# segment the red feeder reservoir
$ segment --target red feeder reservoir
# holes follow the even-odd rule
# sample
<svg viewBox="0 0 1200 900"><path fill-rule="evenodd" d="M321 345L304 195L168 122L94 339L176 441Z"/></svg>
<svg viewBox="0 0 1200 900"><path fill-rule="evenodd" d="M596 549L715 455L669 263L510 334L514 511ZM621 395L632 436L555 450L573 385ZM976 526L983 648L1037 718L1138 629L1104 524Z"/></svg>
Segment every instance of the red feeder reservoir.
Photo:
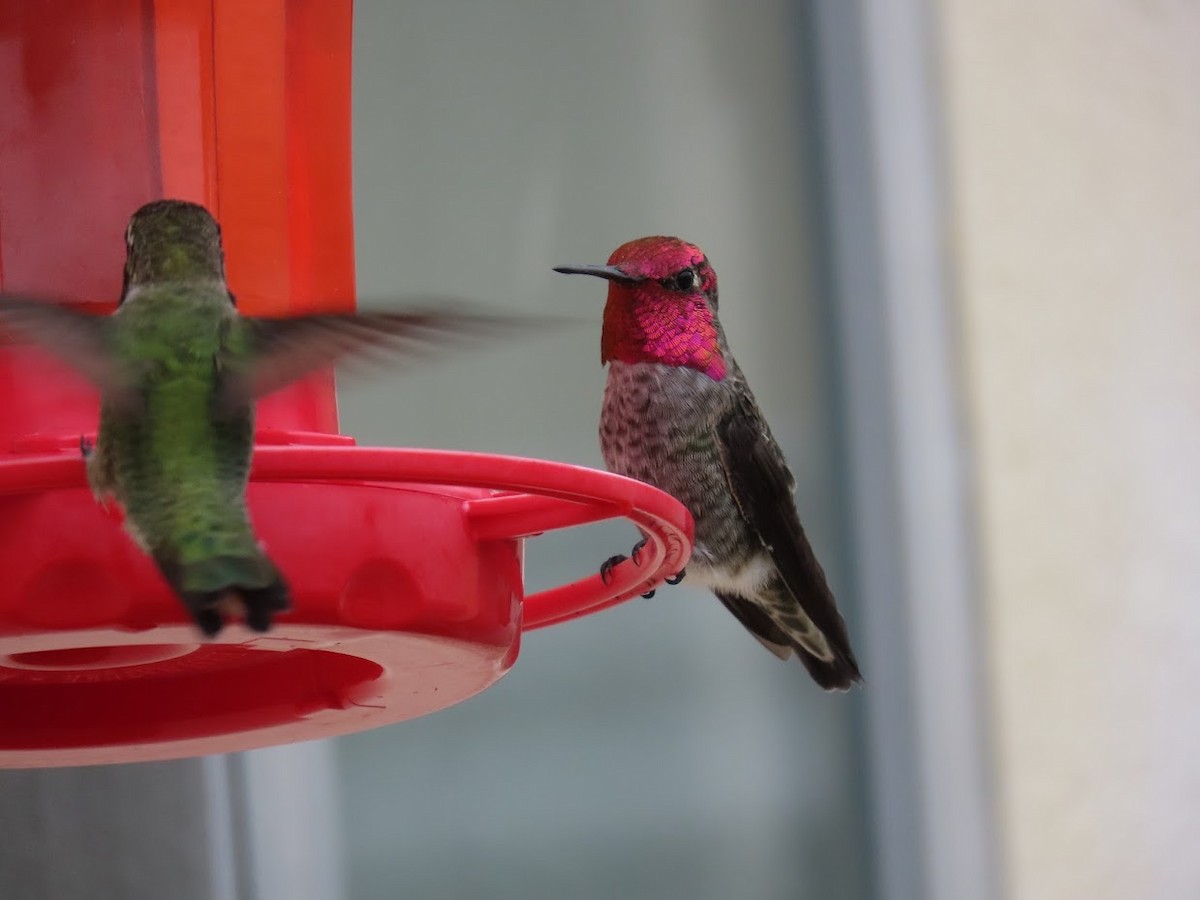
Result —
<svg viewBox="0 0 1200 900"><path fill-rule="evenodd" d="M307 380L261 402L249 499L256 529L293 587L295 606L264 636L233 623L213 641L203 641L150 562L88 492L78 439L97 427L96 393L35 347L0 347L0 767L26 767L141 761L239 750L338 734L412 718L453 704L494 684L517 659L521 632L599 610L643 591L683 568L690 552L691 518L674 498L630 479L558 463L469 453L359 447L338 432L332 372ZM351 3L331 0L79 0L47 16L41 4L0 4L0 286L6 291L64 296L106 314L120 290L124 222L139 205L161 196L203 202L222 223L229 279L245 313L278 315L354 307L354 272L350 156ZM624 562L605 586L597 574L549 591L524 597L521 547L526 536L614 517L628 517L649 536L639 567Z"/></svg>

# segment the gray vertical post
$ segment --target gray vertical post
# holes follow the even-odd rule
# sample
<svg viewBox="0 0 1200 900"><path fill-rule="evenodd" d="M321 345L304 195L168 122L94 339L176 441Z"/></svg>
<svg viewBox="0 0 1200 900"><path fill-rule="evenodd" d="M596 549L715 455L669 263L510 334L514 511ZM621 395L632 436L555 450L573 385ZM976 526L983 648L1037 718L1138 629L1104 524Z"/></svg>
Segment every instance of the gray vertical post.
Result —
<svg viewBox="0 0 1200 900"><path fill-rule="evenodd" d="M8 900L66 900L89 897L119 897L128 900L241 900L235 863L233 818L226 757L211 757L158 763L52 769L0 771L0 894Z"/></svg>
<svg viewBox="0 0 1200 900"><path fill-rule="evenodd" d="M239 754L231 758L233 793L241 802L243 868L246 873L247 897L265 900L336 900L344 895L340 809L337 799L335 760L331 741L314 741Z"/></svg>
<svg viewBox="0 0 1200 900"><path fill-rule="evenodd" d="M53 769L0 771L0 896L7 900L67 900L111 897L126 900L263 900L336 900L343 895L339 814L331 744L318 741L245 753L157 763Z"/></svg>
<svg viewBox="0 0 1200 900"><path fill-rule="evenodd" d="M856 558L867 652L874 666L866 693L881 892L889 900L947 900L996 896L998 871L990 792L979 637L973 612L974 547L966 482L967 454L958 404L948 258L945 252L938 105L931 12L920 0L815 0L829 202L835 236L833 261L849 437Z"/></svg>

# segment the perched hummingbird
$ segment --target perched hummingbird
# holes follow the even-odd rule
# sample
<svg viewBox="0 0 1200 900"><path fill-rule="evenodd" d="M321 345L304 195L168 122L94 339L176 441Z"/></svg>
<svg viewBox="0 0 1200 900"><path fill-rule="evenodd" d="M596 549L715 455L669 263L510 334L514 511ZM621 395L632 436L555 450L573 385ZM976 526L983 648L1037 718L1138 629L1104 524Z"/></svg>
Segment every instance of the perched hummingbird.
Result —
<svg viewBox="0 0 1200 900"><path fill-rule="evenodd" d="M100 388L101 410L96 446L82 443L90 487L100 502L113 498L124 508L126 529L150 556L205 635L215 635L223 625L222 613L241 610L249 627L265 632L275 614L290 607L288 584L255 537L247 510L246 487L251 462L256 399L350 354L379 348L401 350L502 324L505 318L432 308L373 314L322 314L272 319L240 316L225 278L220 227L203 206L176 200L160 200L139 208L129 220L123 293L112 316L89 316L37 298L0 295L0 319L16 334L44 345Z"/></svg>
<svg viewBox="0 0 1200 900"><path fill-rule="evenodd" d="M674 237L652 236L628 242L614 251L607 265L562 266L556 272L598 276L609 281L601 343L601 361L609 366L599 428L602 453L609 470L646 482L675 496L689 509L695 522L695 542L688 572L694 581L708 587L744 627L781 660L795 652L816 682L825 689L846 689L861 679L842 616L800 523L793 497L795 481L729 348L718 314L717 275L700 248ZM602 567L603 576L621 558L616 556Z"/></svg>

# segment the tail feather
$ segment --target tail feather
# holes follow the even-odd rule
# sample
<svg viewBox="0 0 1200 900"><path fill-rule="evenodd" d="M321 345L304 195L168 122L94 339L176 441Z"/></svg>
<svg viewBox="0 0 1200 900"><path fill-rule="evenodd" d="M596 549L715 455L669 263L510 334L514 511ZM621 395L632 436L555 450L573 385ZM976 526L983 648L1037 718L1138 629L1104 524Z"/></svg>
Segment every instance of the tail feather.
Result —
<svg viewBox="0 0 1200 900"><path fill-rule="evenodd" d="M781 626L761 604L734 594L717 592L716 596L743 626L769 650L781 659L786 659L794 652L816 683L825 690L848 690L853 684L863 681L857 662L848 642L835 635L820 635L826 654L819 655L810 647L814 646L811 637L806 634L805 639ZM811 622L805 630L811 632Z"/></svg>
<svg viewBox="0 0 1200 900"><path fill-rule="evenodd" d="M262 632L269 630L274 615L290 607L290 591L281 574L268 557L256 550L248 553L213 556L184 563L156 554L156 560L166 579L206 636L214 636L222 629L226 614L240 612L251 629Z"/></svg>

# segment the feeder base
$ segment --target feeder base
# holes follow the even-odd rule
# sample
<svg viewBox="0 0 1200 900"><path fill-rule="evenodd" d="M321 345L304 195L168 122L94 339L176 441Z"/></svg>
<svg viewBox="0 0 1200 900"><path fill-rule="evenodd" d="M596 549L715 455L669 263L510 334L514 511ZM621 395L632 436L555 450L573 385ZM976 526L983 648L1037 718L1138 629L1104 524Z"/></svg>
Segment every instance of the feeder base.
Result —
<svg viewBox="0 0 1200 900"><path fill-rule="evenodd" d="M0 734L0 768L143 761L239 750L351 732L419 716L457 703L495 683L516 660L522 631L567 621L633 597L683 568L690 551L691 519L679 502L648 485L602 472L552 462L469 453L358 447L296 433L258 442L248 494L255 530L292 587L294 604L265 635L231 622L214 641L203 640L153 565L88 492L75 436L42 441L37 449L60 451L0 456L0 704L6 726ZM618 564L604 581L595 570L576 582L525 596L522 569L525 537L614 517L629 518L648 538L638 561Z"/></svg>
<svg viewBox="0 0 1200 900"><path fill-rule="evenodd" d="M163 626L141 633L112 630L55 633L0 641L0 703L7 724L0 735L0 767L31 767L145 761L243 750L356 731L424 715L476 694L499 680L517 656L517 644L496 646L442 637L283 623L264 637L233 624L216 641L199 643L192 626Z"/></svg>

